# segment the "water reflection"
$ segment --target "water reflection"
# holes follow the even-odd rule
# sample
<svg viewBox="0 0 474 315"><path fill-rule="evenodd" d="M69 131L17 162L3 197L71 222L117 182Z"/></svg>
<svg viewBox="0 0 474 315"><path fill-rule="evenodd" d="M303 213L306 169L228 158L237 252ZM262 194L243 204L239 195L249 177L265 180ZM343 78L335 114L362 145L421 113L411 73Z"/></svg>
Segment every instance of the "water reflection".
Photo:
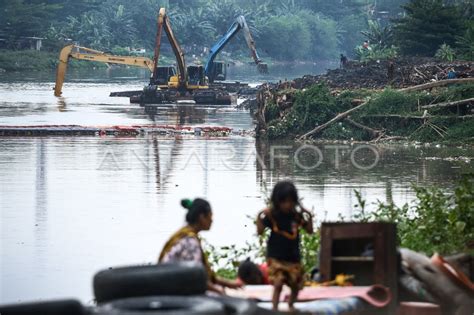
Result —
<svg viewBox="0 0 474 315"><path fill-rule="evenodd" d="M217 111L217 108L209 109L201 107L191 106L187 105L171 106L157 106L154 105L150 106L145 106L144 108L145 112L152 121L155 122L163 121L163 118L166 117L170 123L181 126L186 125L191 125L202 124L207 121L206 117L210 115L215 115Z"/></svg>
<svg viewBox="0 0 474 315"><path fill-rule="evenodd" d="M36 153L36 166L35 197L36 216L35 222L36 230L40 231L45 229L45 222L47 218L47 198L48 194L47 187L47 148L45 143L45 139L40 139L37 144ZM42 239L42 237L38 237L38 239Z"/></svg>
<svg viewBox="0 0 474 315"><path fill-rule="evenodd" d="M463 172L474 171L472 163L442 158L457 155L474 156L473 149L448 148L419 148L399 146L374 146L380 156L378 164L369 170L357 169L351 160L354 150L363 165L372 164L373 151L357 149L362 145L317 145L323 156L321 163L313 169L307 167L319 162L316 150L300 150L302 143L256 141L247 137L235 137L215 139L152 136L139 138L53 138L1 139L0 144L0 200L2 264L2 302L23 299L77 296L86 301L91 298L90 280L95 271L106 266L154 262L160 248L170 233L183 223L184 212L179 207L180 198L200 196L210 199L215 212L215 227L204 237L214 245L242 244L253 236L254 230L248 215L252 216L263 207L273 185L280 179L289 178L295 180L306 207L314 208L319 219L337 220L339 212L348 217L353 214L355 202L354 189L360 190L368 202L392 200L398 204L409 201L414 197L410 182L450 187ZM428 159L434 155L440 159Z"/></svg>
<svg viewBox="0 0 474 315"><path fill-rule="evenodd" d="M63 112L67 110L67 108L66 99L63 97L58 97L57 100L57 107L59 112Z"/></svg>
<svg viewBox="0 0 474 315"><path fill-rule="evenodd" d="M472 149L450 148L418 148L411 146L394 146L387 145L375 146L364 144L345 145L337 144L306 145L292 142L269 142L256 140L256 164L257 181L263 191L269 191L270 187L277 181L284 178L292 178L310 198L312 204L322 208L328 213L327 219L334 219L340 213L347 217L351 215L353 206L356 202L354 190L360 190L364 198L368 199L369 203L379 200L383 202L394 202L398 204L410 201L414 197L411 188L412 183L423 185L438 185L444 187L449 187L457 180L462 173L474 171L473 163L464 161L428 160L428 156L460 156L465 155L472 156Z"/></svg>
<svg viewBox="0 0 474 315"><path fill-rule="evenodd" d="M354 189L360 190L369 203L380 199L401 204L414 198L411 183L449 187L465 172L474 172L473 162L451 158L461 156L474 157L473 148L445 148L383 145L369 148L358 145L323 145L302 149L302 143L286 142L269 142L236 136L213 139L197 137L141 136L134 138L88 137L0 138L0 303L29 299L75 297L88 302L92 297L90 280L98 269L114 266L155 262L164 241L183 223L184 213L179 204L181 198L201 196L210 199L215 213L215 226L204 238L216 246L234 244L241 245L256 232L248 216L253 216L263 207L273 185L280 179L289 178L296 182L306 207L314 208L319 219L336 219L339 213L351 216L355 202ZM62 98L52 97L52 80L28 82L23 78L13 83L0 83L0 124L10 125L33 124L130 125L146 124L199 125L222 125L237 129L253 129L250 113L226 107L215 108L202 106L162 107L151 118L142 108L123 99L107 97L110 91L140 89L142 78L106 77L115 75L111 72L92 82L84 82L84 74L70 77ZM368 168L375 160L375 151L379 158L375 166Z"/></svg>

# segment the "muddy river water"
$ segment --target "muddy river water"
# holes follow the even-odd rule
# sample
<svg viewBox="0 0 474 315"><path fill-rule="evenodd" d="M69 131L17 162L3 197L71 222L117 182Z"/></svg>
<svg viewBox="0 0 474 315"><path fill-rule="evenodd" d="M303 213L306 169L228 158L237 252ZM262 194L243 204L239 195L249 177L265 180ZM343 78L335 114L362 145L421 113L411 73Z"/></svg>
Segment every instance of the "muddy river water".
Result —
<svg viewBox="0 0 474 315"><path fill-rule="evenodd" d="M143 136L134 138L84 137L0 138L0 303L75 296L85 302L92 301L92 276L97 270L111 266L151 263L155 262L166 238L183 223L185 213L179 204L180 198L201 196L210 200L214 211L213 229L203 235L212 245L242 244L255 233L250 218L263 207L273 184L280 179L288 178L295 181L306 206L315 210L319 220L336 220L339 214L351 216L356 202L354 190L359 190L368 201L393 201L400 204L414 200L412 184L451 187L463 172L473 171L474 149L403 145L329 145L307 146L291 142L260 142L249 136L234 135L226 138ZM156 123L194 125L225 125L240 131L254 128L249 112L226 107L198 106L160 109L155 116L146 115L143 109L124 98L108 98L109 92L141 88L146 81L146 74L142 72L117 70L99 70L70 73L61 98L53 97L54 74L0 74L0 125L76 124L87 125L132 125ZM294 77L308 71L306 66L301 69L283 67L274 71L271 79L276 80ZM244 72L235 70L232 74L235 79L244 79ZM266 78L253 75L250 81L258 82ZM314 66L313 73L324 69Z"/></svg>

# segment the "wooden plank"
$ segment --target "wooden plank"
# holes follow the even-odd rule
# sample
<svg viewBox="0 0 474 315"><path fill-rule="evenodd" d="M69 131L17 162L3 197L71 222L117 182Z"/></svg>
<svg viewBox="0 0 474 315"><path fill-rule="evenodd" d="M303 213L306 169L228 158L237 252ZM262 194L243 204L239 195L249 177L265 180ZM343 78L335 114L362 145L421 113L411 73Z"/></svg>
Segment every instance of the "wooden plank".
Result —
<svg viewBox="0 0 474 315"><path fill-rule="evenodd" d="M323 224L321 228L321 240L320 267L320 271L321 281L325 282L326 281L331 281L332 266L332 262L330 258L332 257L332 245L333 241L332 236L332 227Z"/></svg>

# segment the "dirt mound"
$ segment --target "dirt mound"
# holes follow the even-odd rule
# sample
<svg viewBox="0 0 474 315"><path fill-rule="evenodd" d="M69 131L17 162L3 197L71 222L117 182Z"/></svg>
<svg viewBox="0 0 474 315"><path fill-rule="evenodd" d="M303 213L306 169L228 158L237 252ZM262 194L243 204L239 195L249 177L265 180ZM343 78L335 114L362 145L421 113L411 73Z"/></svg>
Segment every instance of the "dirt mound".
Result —
<svg viewBox="0 0 474 315"><path fill-rule="evenodd" d="M366 63L350 62L342 69L328 70L327 74L315 76L311 75L306 75L301 78L294 79L290 84L294 88L300 89L305 88L316 83L325 82L332 88L343 89L355 89L359 88L376 89L381 89L387 86L391 86L395 88L401 88L440 80L447 79L449 70L454 69L458 78L474 77L474 62L441 62L433 59L421 58L405 58L393 60L393 74L390 78L389 70L390 66L390 61L386 60L380 61L371 61Z"/></svg>

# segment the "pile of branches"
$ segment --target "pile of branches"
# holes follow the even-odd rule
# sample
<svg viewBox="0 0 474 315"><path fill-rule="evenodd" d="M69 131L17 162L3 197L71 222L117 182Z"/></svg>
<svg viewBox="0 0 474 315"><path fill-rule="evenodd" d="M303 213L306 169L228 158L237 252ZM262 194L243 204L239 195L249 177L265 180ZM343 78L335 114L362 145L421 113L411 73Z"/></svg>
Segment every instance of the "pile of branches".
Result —
<svg viewBox="0 0 474 315"><path fill-rule="evenodd" d="M453 68L458 78L463 78L474 77L474 62L461 61L451 62L440 62L433 59L407 58L390 61L389 60L375 61L371 61L366 63L350 62L342 69L329 70L326 74L314 76L312 75L306 75L301 78L295 79L289 83L293 88L302 89L318 83L326 82L328 86L334 89L357 89L361 88L370 89L382 89L388 86L395 88L401 88L447 79L448 73ZM393 75L389 74L390 63L393 63Z"/></svg>
<svg viewBox="0 0 474 315"><path fill-rule="evenodd" d="M256 131L257 135L263 135L270 131L270 137L293 134L299 140L318 137L327 129L342 122L354 129L362 130L369 136L363 136L375 142L382 140L407 140L407 136L395 135L391 134L394 126L398 126L413 135L419 131L431 128L441 138L448 136L448 126L458 125L474 118L474 95L470 92L453 100L438 93L447 89L437 89L455 85L464 85L461 90L472 91L473 78L441 80L396 90L376 91L369 92L359 90L359 94L345 94L335 90L322 90L325 95L332 95L340 107L341 111L336 108L326 120L320 121L315 121L312 129L301 130L301 115L295 113L294 104L297 99L300 104L308 104L298 108L297 113L304 111L307 106L313 106L312 113L318 112L320 117L325 113L319 109L326 105L333 106L329 96L321 97L313 91L316 86L312 87L305 92L310 94L297 94L299 90L292 87L290 82L275 84L265 84L260 87L256 100L257 108L254 114L257 122ZM423 104L409 96L419 97L410 93L424 90L432 91L428 95L433 95L431 102ZM311 95L308 97L316 97L322 103L313 103L299 99L298 95ZM359 115L361 109L372 103L372 95L379 101L369 111ZM462 132L467 135L471 133L470 129ZM380 95L384 95L384 99L380 101ZM300 130L305 134L296 133ZM386 108L380 113L380 108ZM414 130L413 125L419 126ZM342 137L347 136L343 131ZM289 126L286 122L291 122Z"/></svg>

